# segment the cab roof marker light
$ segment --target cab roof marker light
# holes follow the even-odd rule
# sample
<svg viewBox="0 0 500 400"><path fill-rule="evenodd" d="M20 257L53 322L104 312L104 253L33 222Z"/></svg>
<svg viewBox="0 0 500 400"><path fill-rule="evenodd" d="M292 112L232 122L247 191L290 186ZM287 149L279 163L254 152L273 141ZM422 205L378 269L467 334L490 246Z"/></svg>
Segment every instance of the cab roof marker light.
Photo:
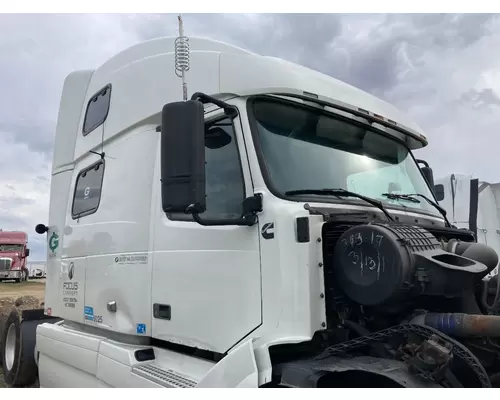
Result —
<svg viewBox="0 0 500 400"><path fill-rule="evenodd" d="M316 94L304 91L303 92L303 93L305 96L312 97L316 99L319 99L319 96Z"/></svg>
<svg viewBox="0 0 500 400"><path fill-rule="evenodd" d="M426 138L421 136L421 134L413 129L403 124L392 121L389 122L385 117L371 112L365 109L345 103L331 99L327 101L320 99L318 95L317 100L321 105L341 111L349 113L353 113L354 116L362 118L365 116L375 119L396 129L398 132L411 137L410 139L416 140L424 143L424 146L428 144ZM288 97L301 99L305 101L304 97L308 97L312 98L317 95L302 90L299 94L284 93L280 91L265 94L269 95L288 98ZM416 146L413 148L419 148L422 146ZM376 122L372 120L371 123Z"/></svg>
<svg viewBox="0 0 500 400"><path fill-rule="evenodd" d="M386 121L396 126L398 125L395 121L384 117L383 116L378 114L372 113L369 111L358 107L357 110L364 113L368 115L373 115L375 118Z"/></svg>

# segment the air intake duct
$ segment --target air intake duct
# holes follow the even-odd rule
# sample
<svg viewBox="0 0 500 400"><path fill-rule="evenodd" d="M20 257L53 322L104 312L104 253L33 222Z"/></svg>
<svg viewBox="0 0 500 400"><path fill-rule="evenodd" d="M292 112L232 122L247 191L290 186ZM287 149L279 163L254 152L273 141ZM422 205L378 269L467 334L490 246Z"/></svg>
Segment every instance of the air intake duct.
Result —
<svg viewBox="0 0 500 400"><path fill-rule="evenodd" d="M488 269L482 274L481 278L485 276L493 270L498 265L499 259L498 255L494 249L484 244L473 242L463 242L453 239L447 243L446 250L456 254L479 262L485 265Z"/></svg>

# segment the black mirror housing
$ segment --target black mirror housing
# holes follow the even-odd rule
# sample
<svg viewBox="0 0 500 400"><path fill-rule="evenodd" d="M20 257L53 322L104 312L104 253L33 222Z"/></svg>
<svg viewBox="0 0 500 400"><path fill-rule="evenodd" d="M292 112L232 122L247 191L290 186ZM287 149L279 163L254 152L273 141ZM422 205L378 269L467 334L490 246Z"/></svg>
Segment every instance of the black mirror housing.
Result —
<svg viewBox="0 0 500 400"><path fill-rule="evenodd" d="M434 183L433 172L431 168L426 166L422 167L421 168L422 173L430 186L432 188L434 187Z"/></svg>
<svg viewBox="0 0 500 400"><path fill-rule="evenodd" d="M49 229L46 225L42 224L37 224L35 228L36 233L41 234L45 234Z"/></svg>
<svg viewBox="0 0 500 400"><path fill-rule="evenodd" d="M434 184L433 171L430 167L428 162L424 160L418 159L415 161L419 164L423 164L424 166L420 168L422 173L427 181L432 191L434 188Z"/></svg>
<svg viewBox="0 0 500 400"><path fill-rule="evenodd" d="M26 248L25 253L25 257L29 257L30 253L30 249L28 248Z"/></svg>
<svg viewBox="0 0 500 400"><path fill-rule="evenodd" d="M205 139L204 108L202 102L195 100L170 103L164 106L162 112L161 135L161 184L162 206L163 211L167 213L184 212L190 212L203 213L206 209L205 176Z"/></svg>
<svg viewBox="0 0 500 400"><path fill-rule="evenodd" d="M438 201L442 201L444 199L445 195L444 191L444 187L442 184L438 184L434 186L434 191L436 198Z"/></svg>

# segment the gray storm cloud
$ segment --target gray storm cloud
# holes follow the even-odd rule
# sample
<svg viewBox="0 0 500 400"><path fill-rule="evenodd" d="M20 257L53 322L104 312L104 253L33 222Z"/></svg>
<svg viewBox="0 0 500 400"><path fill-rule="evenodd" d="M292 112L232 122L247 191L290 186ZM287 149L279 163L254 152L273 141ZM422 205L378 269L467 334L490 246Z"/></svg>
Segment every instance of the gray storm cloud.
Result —
<svg viewBox="0 0 500 400"><path fill-rule="evenodd" d="M479 14L465 15L432 14L418 15L322 14L214 15L185 14L184 18L187 35L208 37L228 42L261 54L275 56L305 65L340 79L385 99L409 114L426 130L430 145L416 154L431 161L437 176L452 173L474 173L483 180L500 181L497 157L498 147L497 130L500 120L500 83L495 80L500 70L500 60L497 55L500 44L499 16ZM176 15L0 15L0 133L2 141L0 160L0 229L26 229L30 234L33 259L45 259L45 245L42 237L33 233L36 223L47 222L51 155L59 98L65 76L74 69L95 68L115 53L139 41L166 35L176 35Z"/></svg>

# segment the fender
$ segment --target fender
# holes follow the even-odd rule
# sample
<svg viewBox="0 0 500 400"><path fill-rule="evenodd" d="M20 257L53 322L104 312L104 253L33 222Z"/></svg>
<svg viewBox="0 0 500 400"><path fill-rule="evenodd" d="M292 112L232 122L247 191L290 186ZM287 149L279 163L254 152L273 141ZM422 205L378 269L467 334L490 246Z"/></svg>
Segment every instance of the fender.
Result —
<svg viewBox="0 0 500 400"><path fill-rule="evenodd" d="M274 372L279 378L281 386L295 388L299 387L303 388L334 387L342 388L347 387L369 388L382 387L425 388L436 388L440 386L409 371L409 367L405 363L395 360L361 356L363 357L343 358L334 356L321 360L304 360L277 365Z"/></svg>
<svg viewBox="0 0 500 400"><path fill-rule="evenodd" d="M253 341L250 339L234 349L225 357L213 367L209 371L198 384L196 388L258 388L258 371L254 353Z"/></svg>
<svg viewBox="0 0 500 400"><path fill-rule="evenodd" d="M259 373L259 386L267 385L272 382L273 366L271 361L270 350L269 352L270 347L277 346L283 344L289 344L307 342L311 340L311 336L290 336L274 335L276 336L255 339L254 344L254 352Z"/></svg>

